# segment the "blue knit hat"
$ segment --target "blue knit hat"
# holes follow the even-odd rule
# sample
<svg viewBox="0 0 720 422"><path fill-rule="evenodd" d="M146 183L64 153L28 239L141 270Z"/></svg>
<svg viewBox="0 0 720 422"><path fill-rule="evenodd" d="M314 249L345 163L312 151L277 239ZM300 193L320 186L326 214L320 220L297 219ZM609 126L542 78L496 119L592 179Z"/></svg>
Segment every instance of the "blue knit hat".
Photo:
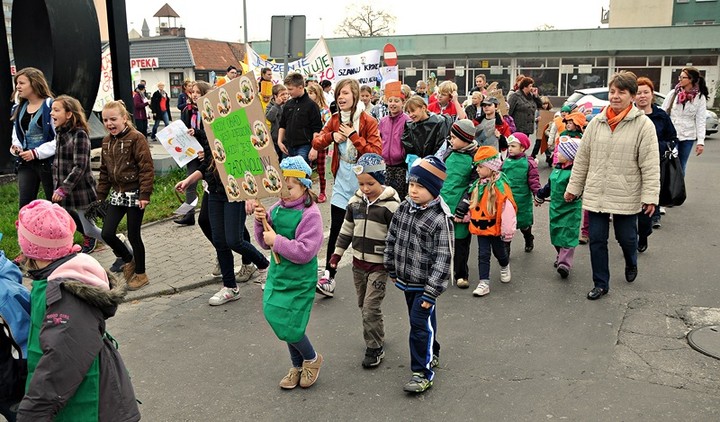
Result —
<svg viewBox="0 0 720 422"><path fill-rule="evenodd" d="M287 157L281 161L280 166L284 177L295 177L309 189L312 184L311 176L313 171L303 158L299 156L294 156L292 157Z"/></svg>
<svg viewBox="0 0 720 422"><path fill-rule="evenodd" d="M409 181L412 182L418 183L427 189L434 197L438 196L446 178L446 166L440 159L435 156L428 156L420 160L416 160L409 172Z"/></svg>
<svg viewBox="0 0 720 422"><path fill-rule="evenodd" d="M363 174L368 174L378 181L381 185L385 185L386 178L385 173L386 165L381 155L373 153L365 153L358 159L356 164L353 168L356 175Z"/></svg>

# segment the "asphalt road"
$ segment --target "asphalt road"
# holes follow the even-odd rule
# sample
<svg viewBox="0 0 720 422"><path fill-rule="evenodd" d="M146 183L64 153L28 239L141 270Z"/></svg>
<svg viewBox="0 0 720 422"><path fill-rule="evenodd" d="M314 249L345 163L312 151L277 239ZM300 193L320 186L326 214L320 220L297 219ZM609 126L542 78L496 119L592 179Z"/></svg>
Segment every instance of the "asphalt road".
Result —
<svg viewBox="0 0 720 422"><path fill-rule="evenodd" d="M438 300L438 338L443 349L434 387L421 396L406 395L401 388L409 378L408 324L402 292L390 286L383 306L386 328L386 358L381 366L371 371L361 368L364 345L350 268L346 266L338 273L336 297L328 300L317 296L307 334L326 361L313 388L282 391L277 385L290 366L286 345L277 340L262 316L261 290L253 283L241 285L241 300L218 307L208 307L207 300L220 286L215 284L169 296L149 298L124 304L107 324L131 373L144 420L152 421L401 420L460 420L715 421L720 420L720 361L692 350L683 337L691 328L720 322L720 226L715 218L720 202L718 187L720 176L720 136L708 140L704 156L691 158L688 168L688 201L681 207L669 209L662 226L650 239L650 249L639 257L639 278L631 284L624 282L621 249L611 240L611 292L600 300L589 302L584 296L592 286L587 245L578 247L575 266L569 280L561 280L552 266L554 254L547 232L547 207L536 209L536 249L524 254L520 235L515 242L511 263L513 281L500 285L497 262L493 262L490 295L480 299L452 285ZM471 280L477 281L476 245L471 252ZM548 169L541 163L541 180L547 181Z"/></svg>

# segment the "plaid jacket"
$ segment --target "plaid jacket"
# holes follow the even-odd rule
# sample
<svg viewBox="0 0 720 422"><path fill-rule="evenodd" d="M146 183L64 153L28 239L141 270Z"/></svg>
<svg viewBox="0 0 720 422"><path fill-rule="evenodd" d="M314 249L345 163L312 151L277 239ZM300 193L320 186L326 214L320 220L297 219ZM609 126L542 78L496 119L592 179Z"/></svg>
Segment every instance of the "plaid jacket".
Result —
<svg viewBox="0 0 720 422"><path fill-rule="evenodd" d="M451 275L454 232L452 221L452 214L439 196L424 208L419 208L408 199L402 203L394 215L389 227L384 255L384 264L391 279L396 279L397 287L405 291L423 292L422 300L434 304L437 298L446 288Z"/></svg>
<svg viewBox="0 0 720 422"><path fill-rule="evenodd" d="M83 209L97 199L94 180L90 166L91 143L88 135L83 129L75 128L68 130L64 128L58 128L56 136L56 152L53 167L53 176L55 189L61 188L67 196L59 203L64 207L78 209Z"/></svg>

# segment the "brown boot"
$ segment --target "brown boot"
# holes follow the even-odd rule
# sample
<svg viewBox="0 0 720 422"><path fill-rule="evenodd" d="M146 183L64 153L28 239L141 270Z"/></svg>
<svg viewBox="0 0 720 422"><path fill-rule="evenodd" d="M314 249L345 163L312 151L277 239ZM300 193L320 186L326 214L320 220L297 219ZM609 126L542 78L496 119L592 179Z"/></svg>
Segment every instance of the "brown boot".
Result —
<svg viewBox="0 0 720 422"><path fill-rule="evenodd" d="M123 273L125 279L128 284L135 273L135 265L134 258L131 262L127 263L122 267Z"/></svg>
<svg viewBox="0 0 720 422"><path fill-rule="evenodd" d="M131 280L127 282L127 289L132 291L137 290L149 284L148 276L144 273L142 274L134 274Z"/></svg>
<svg viewBox="0 0 720 422"><path fill-rule="evenodd" d="M308 361L303 362L302 370L299 383L302 388L307 388L313 385L316 381L318 377L320 368L323 362L323 358L321 354L317 353L317 357L314 362Z"/></svg>
<svg viewBox="0 0 720 422"><path fill-rule="evenodd" d="M284 389L291 389L295 388L298 384L300 380L301 376L301 369L299 368L292 367L287 375L280 382L279 386Z"/></svg>

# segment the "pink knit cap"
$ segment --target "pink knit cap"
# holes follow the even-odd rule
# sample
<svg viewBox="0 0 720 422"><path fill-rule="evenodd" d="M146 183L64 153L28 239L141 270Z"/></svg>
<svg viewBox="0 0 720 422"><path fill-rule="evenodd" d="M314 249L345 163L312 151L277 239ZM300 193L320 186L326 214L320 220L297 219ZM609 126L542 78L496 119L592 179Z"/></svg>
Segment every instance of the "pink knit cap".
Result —
<svg viewBox="0 0 720 422"><path fill-rule="evenodd" d="M80 245L73 245L73 237L76 230L76 224L67 212L61 207L46 200L34 200L20 210L16 224L18 235L18 242L24 255L29 258L49 261L53 261L81 250Z"/></svg>

